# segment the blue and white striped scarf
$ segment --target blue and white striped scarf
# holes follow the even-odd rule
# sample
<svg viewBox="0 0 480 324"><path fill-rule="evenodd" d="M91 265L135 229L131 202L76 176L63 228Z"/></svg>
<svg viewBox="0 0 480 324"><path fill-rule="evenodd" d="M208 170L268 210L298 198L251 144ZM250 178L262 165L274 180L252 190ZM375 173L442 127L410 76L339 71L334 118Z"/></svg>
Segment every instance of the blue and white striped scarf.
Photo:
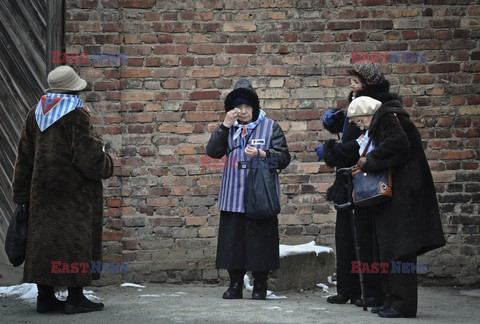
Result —
<svg viewBox="0 0 480 324"><path fill-rule="evenodd" d="M52 93L48 93L39 100L35 113L36 120L41 132L42 132L64 116L75 109L78 108L84 107L83 101L76 95L62 94Z"/></svg>

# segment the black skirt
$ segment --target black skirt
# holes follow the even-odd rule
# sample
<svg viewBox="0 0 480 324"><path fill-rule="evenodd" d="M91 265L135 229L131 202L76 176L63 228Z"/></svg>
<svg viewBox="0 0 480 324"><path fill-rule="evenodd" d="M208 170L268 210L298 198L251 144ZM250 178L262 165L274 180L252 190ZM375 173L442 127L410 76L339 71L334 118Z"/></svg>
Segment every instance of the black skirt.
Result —
<svg viewBox="0 0 480 324"><path fill-rule="evenodd" d="M279 268L279 244L278 221L277 217L259 220L254 220L246 217L244 213L240 213L221 211L219 229L216 263L216 268L235 270L260 271L267 271L274 270Z"/></svg>

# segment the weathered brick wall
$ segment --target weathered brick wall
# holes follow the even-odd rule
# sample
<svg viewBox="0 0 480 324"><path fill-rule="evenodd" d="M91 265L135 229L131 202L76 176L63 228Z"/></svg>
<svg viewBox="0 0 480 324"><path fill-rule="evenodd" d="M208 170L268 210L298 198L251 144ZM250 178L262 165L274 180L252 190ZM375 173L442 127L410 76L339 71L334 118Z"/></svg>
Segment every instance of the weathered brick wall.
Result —
<svg viewBox="0 0 480 324"><path fill-rule="evenodd" d="M448 246L420 259L431 264L429 277L451 284L479 284L480 272L479 200L480 52L479 47L480 25L479 1L455 0L264 0L258 1L68 0L66 18L66 50L70 53L128 53L128 63L86 63L74 64L91 86L85 95L95 112L95 123L105 140L112 142L117 167L115 176L106 182L105 239L105 262L129 262L129 272L123 280L182 282L195 280L216 281L219 275L214 266L218 217L216 202L222 170L201 168L201 161L210 133L223 119L223 100L235 81L242 76L251 77L268 116L281 122L293 157L292 164L281 174L283 210L279 216L282 243L303 243L313 240L333 248L335 212L324 196L333 179L332 170L316 160L313 148L322 141L333 137L323 129L320 119L323 110L329 106L346 107L349 81L345 70L351 64L352 51L371 52L409 51L428 54L428 63L380 63L394 91L404 96L404 103L421 132L436 184ZM120 278L104 276L111 281Z"/></svg>

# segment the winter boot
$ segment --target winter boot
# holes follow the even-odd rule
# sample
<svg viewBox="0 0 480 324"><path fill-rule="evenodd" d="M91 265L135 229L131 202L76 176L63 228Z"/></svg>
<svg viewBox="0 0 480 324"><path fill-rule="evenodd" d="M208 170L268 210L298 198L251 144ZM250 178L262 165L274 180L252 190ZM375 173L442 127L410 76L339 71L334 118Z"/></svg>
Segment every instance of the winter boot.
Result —
<svg viewBox="0 0 480 324"><path fill-rule="evenodd" d="M254 283L252 295L252 299L257 300L264 300L266 299L267 291L268 286L267 288L268 271L262 272L257 272L253 271L252 274L254 278Z"/></svg>
<svg viewBox="0 0 480 324"><path fill-rule="evenodd" d="M243 279L246 272L245 270L228 270L229 275L230 279L230 283L229 287L224 293L222 298L225 299L242 299L243 297Z"/></svg>
<svg viewBox="0 0 480 324"><path fill-rule="evenodd" d="M37 284L38 289L37 304L36 309L38 313L43 313L55 311L63 311L65 304L65 302L59 300L55 297L54 290L52 286L45 285L41 285Z"/></svg>
<svg viewBox="0 0 480 324"><path fill-rule="evenodd" d="M104 307L104 303L96 303L92 302L85 297L83 293L83 287L68 287L68 295L65 306L65 314L71 314L87 312L98 311L102 310Z"/></svg>

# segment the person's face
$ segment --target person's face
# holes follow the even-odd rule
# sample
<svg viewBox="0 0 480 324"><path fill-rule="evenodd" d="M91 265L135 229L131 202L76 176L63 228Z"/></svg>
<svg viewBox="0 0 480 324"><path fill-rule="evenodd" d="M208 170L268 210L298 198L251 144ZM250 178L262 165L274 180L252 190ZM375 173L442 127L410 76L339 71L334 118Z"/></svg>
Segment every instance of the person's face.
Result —
<svg viewBox="0 0 480 324"><path fill-rule="evenodd" d="M357 76L353 75L355 76L351 76L350 81L350 86L352 90L354 95L360 91L363 90L363 86L360 80Z"/></svg>
<svg viewBox="0 0 480 324"><path fill-rule="evenodd" d="M358 126L361 130L368 129L369 127L373 116L355 116L350 118L350 120Z"/></svg>
<svg viewBox="0 0 480 324"><path fill-rule="evenodd" d="M238 118L239 122L244 123L248 123L252 122L253 114L253 109L251 106L244 104L242 104L236 107L237 108L240 110Z"/></svg>

